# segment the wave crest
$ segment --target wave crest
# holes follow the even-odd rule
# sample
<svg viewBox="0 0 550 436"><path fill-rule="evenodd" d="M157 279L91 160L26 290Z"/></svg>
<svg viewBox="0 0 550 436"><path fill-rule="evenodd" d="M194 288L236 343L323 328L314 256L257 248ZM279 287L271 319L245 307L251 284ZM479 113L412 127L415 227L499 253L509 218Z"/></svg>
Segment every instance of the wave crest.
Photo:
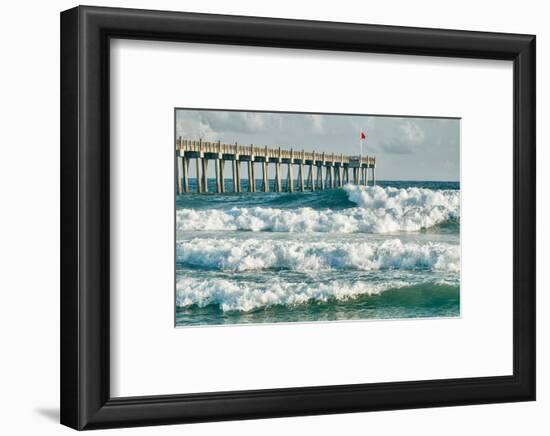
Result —
<svg viewBox="0 0 550 436"><path fill-rule="evenodd" d="M177 228L181 231L215 230L220 231L246 231L356 233L389 233L419 231L452 220L459 221L460 213L460 192L456 190L434 190L423 188L409 188L403 189L346 185L344 188L350 201L354 202L357 207L339 210L319 210L308 207L289 209L266 207L233 207L229 209L213 209L207 210L181 209L177 211Z"/></svg>
<svg viewBox="0 0 550 436"><path fill-rule="evenodd" d="M320 242L230 238L226 239L196 238L189 241L178 241L176 253L177 262L188 266L222 270L241 271L272 269L284 269L302 272L312 272L336 269L353 269L367 271L391 269L401 269L405 270L426 269L431 271L460 272L460 253L458 245L436 242L403 242L399 239L391 239L383 241L355 242Z"/></svg>
<svg viewBox="0 0 550 436"><path fill-rule="evenodd" d="M177 282L176 293L176 306L181 307L197 306L202 308L211 305L218 305L223 312L234 311L248 312L260 308L278 305L295 306L313 301L318 302L325 302L333 299L342 301L365 295L374 295L389 289L394 289L407 286L407 282L389 282L382 284L369 284L364 282L346 283L336 281L311 285L304 283L288 283L277 280L264 283L237 282L225 279L210 279L202 280L191 278L182 278Z"/></svg>

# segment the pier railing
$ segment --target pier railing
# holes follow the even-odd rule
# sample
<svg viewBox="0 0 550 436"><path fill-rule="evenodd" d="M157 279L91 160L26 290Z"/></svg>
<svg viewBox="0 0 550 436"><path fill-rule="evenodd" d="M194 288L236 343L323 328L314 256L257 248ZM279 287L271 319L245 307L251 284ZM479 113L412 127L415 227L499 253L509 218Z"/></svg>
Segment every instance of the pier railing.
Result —
<svg viewBox="0 0 550 436"><path fill-rule="evenodd" d="M177 173L177 186L178 194L189 192L188 169L190 159L195 159L197 171L197 192L208 192L207 170L209 161L215 161L216 184L216 192L225 192L225 162L230 160L232 167L233 192L241 192L240 163L246 161L248 165L248 191L256 193L255 162L259 162L262 166L263 192L269 192L268 168L270 163L275 163L275 185L272 189L280 193L283 189L281 164L287 164L286 186L285 190L292 192L296 184L299 191L342 187L345 183L368 184L368 169L372 170L372 184L375 184L375 175L376 159L372 156L355 156L333 153L288 149L254 145L235 144L184 139L180 137L176 141ZM298 165L297 180L292 175L293 165ZM309 173L305 181L304 166L309 167Z"/></svg>

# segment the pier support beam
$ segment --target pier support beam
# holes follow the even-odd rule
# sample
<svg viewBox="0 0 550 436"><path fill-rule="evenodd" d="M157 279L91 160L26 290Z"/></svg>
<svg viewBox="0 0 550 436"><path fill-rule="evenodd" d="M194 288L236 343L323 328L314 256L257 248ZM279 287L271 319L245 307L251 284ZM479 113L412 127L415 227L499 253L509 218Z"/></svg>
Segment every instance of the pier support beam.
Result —
<svg viewBox="0 0 550 436"><path fill-rule="evenodd" d="M307 187L313 191L311 192L315 191L314 181L313 176L313 165L311 164L309 164L307 180Z"/></svg>
<svg viewBox="0 0 550 436"><path fill-rule="evenodd" d="M253 163L252 161L248 161L247 163L248 175L248 192L255 192L253 191L252 174L252 167Z"/></svg>
<svg viewBox="0 0 550 436"><path fill-rule="evenodd" d="M207 173L208 163L208 159L207 159L203 157L202 160L202 180L203 190L206 194L208 191L208 184Z"/></svg>
<svg viewBox="0 0 550 436"><path fill-rule="evenodd" d="M276 186L275 188L276 192L282 192L282 189L281 164L279 160L275 163L276 181Z"/></svg>
<svg viewBox="0 0 550 436"><path fill-rule="evenodd" d="M237 163L236 159L235 159L231 161L232 163L232 170L233 188L233 192L237 192L237 170L236 163Z"/></svg>
<svg viewBox="0 0 550 436"><path fill-rule="evenodd" d="M183 192L188 194L189 190L188 179L188 175L189 159L183 155L182 159L182 163L183 183Z"/></svg>
<svg viewBox="0 0 550 436"><path fill-rule="evenodd" d="M375 174L375 168L373 165L372 170L372 185L374 186L376 185Z"/></svg>
<svg viewBox="0 0 550 436"><path fill-rule="evenodd" d="M320 180L321 167L316 165L315 183L314 181L314 183L316 188L319 189L321 185Z"/></svg>
<svg viewBox="0 0 550 436"><path fill-rule="evenodd" d="M251 192L256 192L256 186L255 169L255 165L253 161L252 164L251 168L252 182L252 187L253 191Z"/></svg>
<svg viewBox="0 0 550 436"><path fill-rule="evenodd" d="M220 161L221 160L217 159L215 160L214 160L216 183L216 191L217 193L221 193L220 173Z"/></svg>
<svg viewBox="0 0 550 436"><path fill-rule="evenodd" d="M269 192L268 177L268 165L266 161L263 161L262 164L263 187L263 192Z"/></svg>
<svg viewBox="0 0 550 436"><path fill-rule="evenodd" d="M293 192L293 186L292 169L292 165L293 164L289 163L287 165L287 191L289 192Z"/></svg>
<svg viewBox="0 0 550 436"><path fill-rule="evenodd" d="M221 193L225 193L225 160L220 158L219 163L220 183L220 185Z"/></svg>
<svg viewBox="0 0 550 436"><path fill-rule="evenodd" d="M182 178L181 159L176 153L176 169L177 189L177 195L181 195L182 193Z"/></svg>
<svg viewBox="0 0 550 436"><path fill-rule="evenodd" d="M299 166L299 175L300 191L303 192L304 192L305 188L304 183L304 167L303 163L300 163Z"/></svg>
<svg viewBox="0 0 550 436"><path fill-rule="evenodd" d="M239 160L236 160L236 174L237 186L236 184L237 191L235 191L241 193L241 182L240 171L241 167L240 162Z"/></svg>
<svg viewBox="0 0 550 436"><path fill-rule="evenodd" d="M200 163L200 159L198 156L196 159L196 170L197 188L197 192L200 193L202 192L202 184L200 167L201 167Z"/></svg>

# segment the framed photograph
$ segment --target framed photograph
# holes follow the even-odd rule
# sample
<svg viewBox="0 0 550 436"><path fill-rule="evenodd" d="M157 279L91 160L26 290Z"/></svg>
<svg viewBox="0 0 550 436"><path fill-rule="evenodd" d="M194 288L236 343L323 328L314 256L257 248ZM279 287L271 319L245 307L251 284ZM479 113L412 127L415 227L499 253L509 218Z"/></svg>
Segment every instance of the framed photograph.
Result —
<svg viewBox="0 0 550 436"><path fill-rule="evenodd" d="M61 13L61 423L76 429L88 429L535 400L535 36L80 6Z"/></svg>
<svg viewBox="0 0 550 436"><path fill-rule="evenodd" d="M455 317L460 316L460 170L459 147L460 119L387 116L237 111L176 108L176 254L175 323L177 327L205 325ZM376 181L376 157L368 154L371 147L376 148L391 165L380 165L380 181Z"/></svg>

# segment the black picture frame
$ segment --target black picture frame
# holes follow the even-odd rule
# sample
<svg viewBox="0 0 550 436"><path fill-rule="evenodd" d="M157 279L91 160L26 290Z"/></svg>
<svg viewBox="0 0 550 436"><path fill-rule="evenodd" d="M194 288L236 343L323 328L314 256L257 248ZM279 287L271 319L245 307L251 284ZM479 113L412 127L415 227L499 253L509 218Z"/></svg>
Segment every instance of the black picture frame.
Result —
<svg viewBox="0 0 550 436"><path fill-rule="evenodd" d="M76 429L85 429L322 414L534 400L535 396L535 91L535 35L525 35L294 20L79 6L61 13L61 423ZM174 41L307 49L513 60L513 155L513 375L503 376L328 386L120 398L111 398L109 391L110 368L109 362L109 43L111 38Z"/></svg>

